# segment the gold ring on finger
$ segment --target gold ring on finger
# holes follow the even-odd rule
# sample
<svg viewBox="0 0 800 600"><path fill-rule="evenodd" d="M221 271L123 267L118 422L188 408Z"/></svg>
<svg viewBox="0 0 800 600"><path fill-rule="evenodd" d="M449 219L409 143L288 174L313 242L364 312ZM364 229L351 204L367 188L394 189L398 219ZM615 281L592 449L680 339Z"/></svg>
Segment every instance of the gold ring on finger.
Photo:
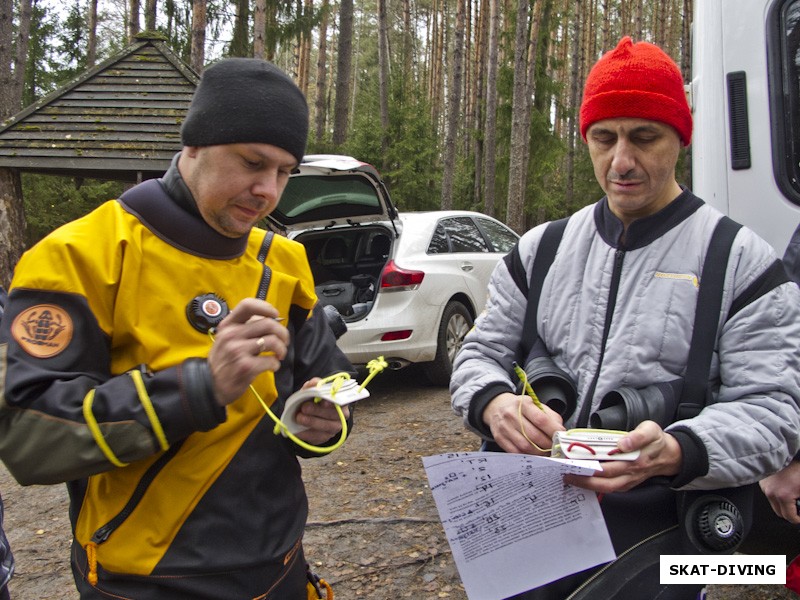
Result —
<svg viewBox="0 0 800 600"><path fill-rule="evenodd" d="M258 354L262 353L266 346L265 338L261 337L256 340L256 341L258 352Z"/></svg>

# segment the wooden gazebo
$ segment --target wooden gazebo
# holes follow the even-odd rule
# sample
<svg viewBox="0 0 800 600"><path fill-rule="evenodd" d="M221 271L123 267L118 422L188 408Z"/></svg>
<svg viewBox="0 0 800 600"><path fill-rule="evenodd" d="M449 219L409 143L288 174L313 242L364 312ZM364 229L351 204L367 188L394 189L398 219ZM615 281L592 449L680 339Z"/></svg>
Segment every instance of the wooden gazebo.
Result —
<svg viewBox="0 0 800 600"><path fill-rule="evenodd" d="M0 124L0 166L25 171L82 178L93 178L135 182L161 176L168 167L174 154L181 149L180 128L200 76L174 54L162 39L145 34L119 54L90 69L72 81Z"/></svg>

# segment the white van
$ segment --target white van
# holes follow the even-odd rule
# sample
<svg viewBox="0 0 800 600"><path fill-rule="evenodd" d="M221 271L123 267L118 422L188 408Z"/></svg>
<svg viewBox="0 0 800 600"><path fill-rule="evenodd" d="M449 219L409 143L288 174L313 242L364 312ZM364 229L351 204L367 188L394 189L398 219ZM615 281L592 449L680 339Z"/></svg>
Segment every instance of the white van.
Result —
<svg viewBox="0 0 800 600"><path fill-rule="evenodd" d="M800 0L695 0L692 34L692 79L687 86L695 123L691 152L692 168L692 188L695 194L735 220L749 227L770 243L782 257L790 237L800 221Z"/></svg>

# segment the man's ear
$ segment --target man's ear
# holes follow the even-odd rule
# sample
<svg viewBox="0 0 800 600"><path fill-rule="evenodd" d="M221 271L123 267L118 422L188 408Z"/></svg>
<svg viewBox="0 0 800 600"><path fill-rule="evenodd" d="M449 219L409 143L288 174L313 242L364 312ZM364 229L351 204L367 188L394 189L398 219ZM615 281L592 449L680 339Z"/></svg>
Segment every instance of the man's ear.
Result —
<svg viewBox="0 0 800 600"><path fill-rule="evenodd" d="M192 158L196 158L200 148L199 146L184 146L182 152L187 155L187 156Z"/></svg>

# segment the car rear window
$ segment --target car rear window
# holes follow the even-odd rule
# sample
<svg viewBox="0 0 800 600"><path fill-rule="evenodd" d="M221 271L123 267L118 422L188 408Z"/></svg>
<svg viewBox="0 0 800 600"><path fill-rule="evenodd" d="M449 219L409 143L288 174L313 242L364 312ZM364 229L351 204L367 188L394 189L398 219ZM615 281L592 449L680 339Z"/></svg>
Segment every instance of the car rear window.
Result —
<svg viewBox="0 0 800 600"><path fill-rule="evenodd" d="M352 175L330 176L305 175L290 178L282 195L275 215L278 220L286 225L307 221L382 214L380 199L374 186L364 177Z"/></svg>
<svg viewBox="0 0 800 600"><path fill-rule="evenodd" d="M439 226L443 226L449 239L451 252L458 253L478 252L485 253L490 251L483 237L474 221L469 217L454 217L452 218L442 219Z"/></svg>
<svg viewBox="0 0 800 600"><path fill-rule="evenodd" d="M494 252L499 252L506 253L510 251L518 241L517 235L509 228L495 221L488 219L478 218L477 220L486 237L488 238Z"/></svg>

